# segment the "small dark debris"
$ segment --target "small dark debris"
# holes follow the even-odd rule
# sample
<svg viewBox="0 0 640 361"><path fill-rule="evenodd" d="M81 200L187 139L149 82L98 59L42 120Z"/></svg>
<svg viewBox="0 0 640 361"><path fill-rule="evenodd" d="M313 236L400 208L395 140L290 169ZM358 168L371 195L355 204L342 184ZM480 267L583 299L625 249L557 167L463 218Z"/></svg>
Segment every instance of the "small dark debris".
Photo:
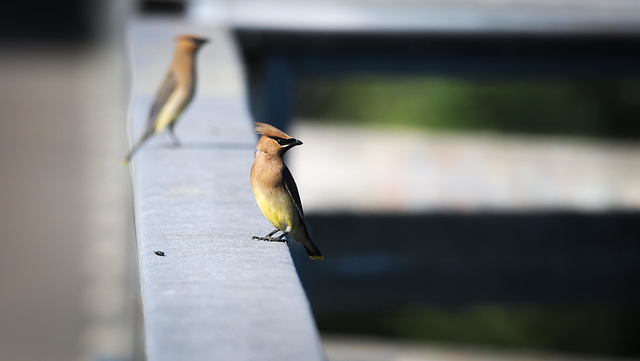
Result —
<svg viewBox="0 0 640 361"><path fill-rule="evenodd" d="M165 253L162 251L154 251L154 253L158 256L165 256Z"/></svg>

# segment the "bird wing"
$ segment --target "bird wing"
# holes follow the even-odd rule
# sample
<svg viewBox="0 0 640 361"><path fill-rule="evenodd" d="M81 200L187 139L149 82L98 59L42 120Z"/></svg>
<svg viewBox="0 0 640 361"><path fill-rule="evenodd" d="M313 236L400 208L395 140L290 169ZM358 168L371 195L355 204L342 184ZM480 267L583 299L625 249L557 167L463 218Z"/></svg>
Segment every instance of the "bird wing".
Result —
<svg viewBox="0 0 640 361"><path fill-rule="evenodd" d="M283 165L283 175L285 186L290 195L293 200L295 205L299 212L301 217L304 217L304 214L301 201L297 187L294 178L289 170L286 165Z"/></svg>
<svg viewBox="0 0 640 361"><path fill-rule="evenodd" d="M154 128L154 124L159 113L162 107L166 102L175 88L177 83L176 78L172 71L169 71L165 77L162 84L157 93L153 104L147 120L147 131L152 133Z"/></svg>

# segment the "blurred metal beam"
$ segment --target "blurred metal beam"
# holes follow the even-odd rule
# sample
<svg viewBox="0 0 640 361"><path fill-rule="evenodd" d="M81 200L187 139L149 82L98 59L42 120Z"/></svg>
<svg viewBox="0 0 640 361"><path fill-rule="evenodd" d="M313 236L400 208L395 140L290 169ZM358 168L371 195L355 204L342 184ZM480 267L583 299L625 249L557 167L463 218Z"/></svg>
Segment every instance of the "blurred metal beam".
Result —
<svg viewBox="0 0 640 361"><path fill-rule="evenodd" d="M341 32L359 32L363 31L453 33L477 34L482 33L555 34L619 34L640 34L640 3L630 0L598 0L584 1L572 0L550 1L522 0L513 1L495 0L456 0L452 1L434 0L365 1L361 0L329 1L272 1L240 0L228 4L230 9L229 21L235 28L294 31Z"/></svg>

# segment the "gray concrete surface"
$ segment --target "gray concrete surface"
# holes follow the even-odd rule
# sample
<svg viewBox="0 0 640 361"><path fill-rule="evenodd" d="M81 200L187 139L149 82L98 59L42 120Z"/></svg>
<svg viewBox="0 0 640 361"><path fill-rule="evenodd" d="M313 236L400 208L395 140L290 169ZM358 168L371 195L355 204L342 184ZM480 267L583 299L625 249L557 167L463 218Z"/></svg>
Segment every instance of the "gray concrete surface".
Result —
<svg viewBox="0 0 640 361"><path fill-rule="evenodd" d="M211 38L213 42L203 48L199 55L199 83L196 98L175 129L183 144L180 148L169 146L168 138L160 137L151 140L136 155L132 164L135 202L135 212L148 360L323 360L323 351L310 309L286 244L254 241L251 236L268 234L272 228L257 206L250 189L249 176L256 140L245 104L240 65L226 31L203 26L187 25L169 20L138 20L132 24L131 34L136 83L134 87L132 120L133 138L139 137L154 92L170 60L176 35L187 32ZM156 256L153 251L165 251L165 257Z"/></svg>

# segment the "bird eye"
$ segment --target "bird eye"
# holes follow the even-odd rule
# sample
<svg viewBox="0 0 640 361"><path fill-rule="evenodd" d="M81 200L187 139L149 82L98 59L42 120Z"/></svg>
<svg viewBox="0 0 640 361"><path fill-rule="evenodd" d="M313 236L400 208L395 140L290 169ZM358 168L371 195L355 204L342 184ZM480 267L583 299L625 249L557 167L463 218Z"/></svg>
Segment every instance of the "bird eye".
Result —
<svg viewBox="0 0 640 361"><path fill-rule="evenodd" d="M274 140L281 146L284 146L286 143L286 139L285 139L278 137L270 137Z"/></svg>

